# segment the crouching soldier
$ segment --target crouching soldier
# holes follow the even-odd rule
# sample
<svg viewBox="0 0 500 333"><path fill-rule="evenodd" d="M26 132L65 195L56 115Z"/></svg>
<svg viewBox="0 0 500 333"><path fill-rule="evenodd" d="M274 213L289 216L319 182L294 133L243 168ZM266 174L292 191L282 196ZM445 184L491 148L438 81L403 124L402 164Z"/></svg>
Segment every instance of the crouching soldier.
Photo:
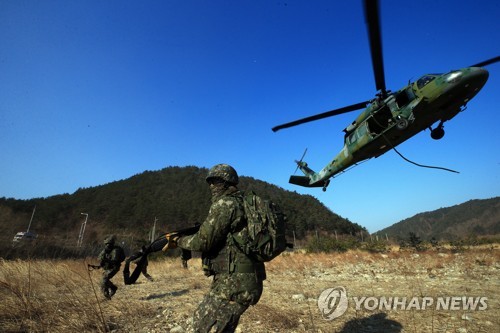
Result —
<svg viewBox="0 0 500 333"><path fill-rule="evenodd" d="M104 241L105 247L99 255L98 258L100 262L100 265L103 270L103 275L101 283L101 289L104 295L107 299L111 299L116 292L118 288L111 280L114 275L120 270L121 262L125 259L125 255L123 250L119 245L115 245L116 241L116 237L113 235L106 237Z"/></svg>

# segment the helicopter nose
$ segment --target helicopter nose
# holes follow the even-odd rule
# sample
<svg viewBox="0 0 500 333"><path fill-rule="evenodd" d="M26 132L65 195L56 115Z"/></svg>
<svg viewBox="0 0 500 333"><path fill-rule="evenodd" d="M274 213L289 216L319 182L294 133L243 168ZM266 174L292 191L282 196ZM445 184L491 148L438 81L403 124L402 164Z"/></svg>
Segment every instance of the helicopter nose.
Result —
<svg viewBox="0 0 500 333"><path fill-rule="evenodd" d="M445 94L452 94L449 96L460 96L463 98L463 102L467 103L472 97L474 97L485 84L487 80L489 75L488 71L482 68L478 67L470 67L459 70L450 72L446 75L445 80L448 84L448 86L445 90Z"/></svg>
<svg viewBox="0 0 500 333"><path fill-rule="evenodd" d="M470 82L470 85L477 87L480 89L485 84L488 79L489 75L489 72L483 68L479 67L471 67L470 66L469 71L466 75L466 79Z"/></svg>

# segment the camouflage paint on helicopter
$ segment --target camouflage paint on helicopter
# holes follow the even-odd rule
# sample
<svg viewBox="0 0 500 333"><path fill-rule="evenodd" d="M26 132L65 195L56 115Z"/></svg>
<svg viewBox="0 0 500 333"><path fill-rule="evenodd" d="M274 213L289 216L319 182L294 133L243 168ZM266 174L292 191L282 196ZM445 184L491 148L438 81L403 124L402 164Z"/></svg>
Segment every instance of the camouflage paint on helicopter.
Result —
<svg viewBox="0 0 500 333"><path fill-rule="evenodd" d="M345 130L344 146L338 155L319 172L314 172L303 160L295 161L305 176L291 176L289 183L307 187L321 187L325 190L333 176L360 162L383 154L423 130L429 128L433 139L441 139L444 135L443 124L465 109L468 102L477 94L487 81L489 73L481 67L500 61L500 56L495 57L463 69L455 70L445 74L428 74L394 93L386 90L382 56L382 50L378 9L378 0L364 0L365 9L376 88L379 92L375 99L351 105L294 121L274 127L274 131L357 110L365 109ZM434 129L430 127L439 120L439 124Z"/></svg>
<svg viewBox="0 0 500 333"><path fill-rule="evenodd" d="M440 120L440 125L433 130L435 139L440 139L444 134L441 124L457 115L485 84L488 77L488 72L482 68L470 67L443 74L429 74L424 76L393 94L389 94L384 100L377 98L360 114L354 122L344 129L345 135L344 146L340 153L324 168L316 173L308 167L306 162L297 161L298 166L306 176L291 176L290 183L308 187L327 187L329 178L343 171L347 168L366 159L379 156Z"/></svg>

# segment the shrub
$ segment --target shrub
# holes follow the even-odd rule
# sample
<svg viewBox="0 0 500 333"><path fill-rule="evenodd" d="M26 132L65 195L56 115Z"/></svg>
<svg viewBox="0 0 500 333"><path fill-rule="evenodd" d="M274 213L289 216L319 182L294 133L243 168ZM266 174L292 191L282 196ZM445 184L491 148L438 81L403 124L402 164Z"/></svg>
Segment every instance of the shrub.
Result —
<svg viewBox="0 0 500 333"><path fill-rule="evenodd" d="M318 253L319 252L345 252L350 249L354 249L358 247L358 243L356 239L352 237L346 237L344 236L340 237L336 237L332 235L318 235L320 236L309 237L305 247L308 252Z"/></svg>

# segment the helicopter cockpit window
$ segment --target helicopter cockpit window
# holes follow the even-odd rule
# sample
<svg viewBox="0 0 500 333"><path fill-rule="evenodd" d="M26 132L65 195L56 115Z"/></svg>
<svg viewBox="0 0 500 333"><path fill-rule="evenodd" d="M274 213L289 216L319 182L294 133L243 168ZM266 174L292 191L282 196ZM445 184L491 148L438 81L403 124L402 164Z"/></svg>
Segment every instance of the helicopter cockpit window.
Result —
<svg viewBox="0 0 500 333"><path fill-rule="evenodd" d="M417 85L419 89L423 88L426 85L432 81L438 76L436 75L429 74L422 77L417 81Z"/></svg>

